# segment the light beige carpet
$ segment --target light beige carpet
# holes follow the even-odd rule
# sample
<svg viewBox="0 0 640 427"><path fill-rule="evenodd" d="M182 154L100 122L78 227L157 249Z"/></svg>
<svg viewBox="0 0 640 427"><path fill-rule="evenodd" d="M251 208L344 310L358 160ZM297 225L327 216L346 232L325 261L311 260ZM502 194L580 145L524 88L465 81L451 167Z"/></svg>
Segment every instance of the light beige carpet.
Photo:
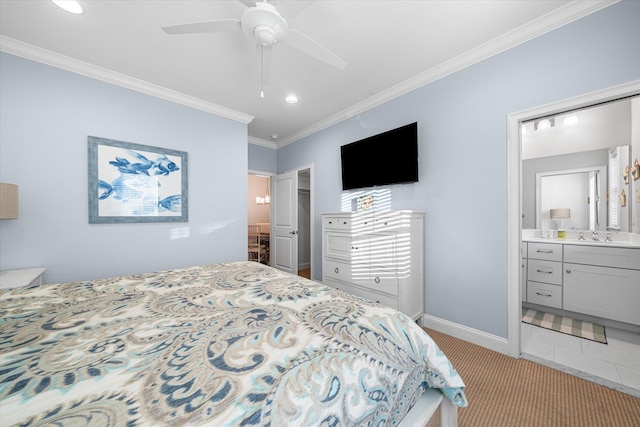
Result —
<svg viewBox="0 0 640 427"><path fill-rule="evenodd" d="M465 383L465 392L469 403L468 407L459 409L459 427L640 427L640 399L524 359L516 359L444 334L424 328L449 358ZM439 427L439 413L429 421L428 427Z"/></svg>

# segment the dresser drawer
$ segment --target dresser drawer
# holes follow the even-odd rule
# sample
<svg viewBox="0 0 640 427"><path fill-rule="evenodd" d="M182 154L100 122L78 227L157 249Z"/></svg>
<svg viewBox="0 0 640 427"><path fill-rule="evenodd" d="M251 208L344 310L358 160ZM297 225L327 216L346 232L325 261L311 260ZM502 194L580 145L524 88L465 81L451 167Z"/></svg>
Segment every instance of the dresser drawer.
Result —
<svg viewBox="0 0 640 427"><path fill-rule="evenodd" d="M532 281L527 281L527 302L562 309L562 286L536 282Z"/></svg>
<svg viewBox="0 0 640 427"><path fill-rule="evenodd" d="M352 239L349 235L343 234L339 234L325 233L325 246L326 256L347 260L351 260L352 243Z"/></svg>
<svg viewBox="0 0 640 427"><path fill-rule="evenodd" d="M323 270L324 278L327 278L347 282L368 285L370 278L369 273L370 275L369 269L355 266L351 264L327 259L324 264Z"/></svg>
<svg viewBox="0 0 640 427"><path fill-rule="evenodd" d="M536 259L529 259L527 266L527 276L528 280L539 282L543 282L558 285L562 284L563 271L562 270L562 262L538 260Z"/></svg>
<svg viewBox="0 0 640 427"><path fill-rule="evenodd" d="M395 296L398 296L398 275L395 268L389 268L373 266L370 271L369 280L362 285L376 292L381 292Z"/></svg>
<svg viewBox="0 0 640 427"><path fill-rule="evenodd" d="M565 245L564 252L564 258L565 262L579 264L640 270L640 249L581 245Z"/></svg>
<svg viewBox="0 0 640 427"><path fill-rule="evenodd" d="M334 281L330 279L325 279L324 284L365 299L391 307L398 310L398 300L394 298L365 289L340 282Z"/></svg>
<svg viewBox="0 0 640 427"><path fill-rule="evenodd" d="M529 242L528 244L527 255L529 259L533 259L555 261L562 261L563 251L563 244L542 243L534 242Z"/></svg>
<svg viewBox="0 0 640 427"><path fill-rule="evenodd" d="M349 216L340 217L339 215L335 217L323 217L323 229L328 230L349 231L351 230L352 220Z"/></svg>

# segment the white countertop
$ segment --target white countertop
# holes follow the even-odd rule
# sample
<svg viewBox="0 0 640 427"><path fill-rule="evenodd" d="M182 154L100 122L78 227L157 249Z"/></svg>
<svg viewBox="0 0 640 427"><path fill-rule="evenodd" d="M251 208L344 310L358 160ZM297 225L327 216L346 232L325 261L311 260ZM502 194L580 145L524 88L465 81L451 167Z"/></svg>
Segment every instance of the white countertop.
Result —
<svg viewBox="0 0 640 427"><path fill-rule="evenodd" d="M634 233L610 231L606 231L602 230L597 232L599 240L592 240L592 230L566 230L566 239L558 239L555 230L527 229L522 229L521 234L522 241L533 242L579 245L628 248L640 248L640 234ZM583 234L585 240L578 240L581 233ZM608 234L610 237L611 241L605 241Z"/></svg>
<svg viewBox="0 0 640 427"><path fill-rule="evenodd" d="M599 241L587 240L585 236L585 240L571 239L565 239L533 237L526 237L522 236L522 241L527 242L549 243L562 244L597 246L616 247L631 248L640 248L640 242L620 241L611 241L609 242L601 240Z"/></svg>

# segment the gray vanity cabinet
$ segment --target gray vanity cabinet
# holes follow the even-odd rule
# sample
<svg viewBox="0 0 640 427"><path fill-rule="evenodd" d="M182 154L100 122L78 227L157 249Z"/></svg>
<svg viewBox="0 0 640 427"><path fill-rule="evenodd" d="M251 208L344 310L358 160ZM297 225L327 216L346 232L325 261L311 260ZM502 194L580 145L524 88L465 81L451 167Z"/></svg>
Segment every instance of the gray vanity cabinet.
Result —
<svg viewBox="0 0 640 427"><path fill-rule="evenodd" d="M632 324L640 325L640 249L591 246L564 245L563 308L570 311L582 313Z"/></svg>
<svg viewBox="0 0 640 427"><path fill-rule="evenodd" d="M527 253L528 257L527 264L527 302L562 309L562 245L549 243L529 243Z"/></svg>

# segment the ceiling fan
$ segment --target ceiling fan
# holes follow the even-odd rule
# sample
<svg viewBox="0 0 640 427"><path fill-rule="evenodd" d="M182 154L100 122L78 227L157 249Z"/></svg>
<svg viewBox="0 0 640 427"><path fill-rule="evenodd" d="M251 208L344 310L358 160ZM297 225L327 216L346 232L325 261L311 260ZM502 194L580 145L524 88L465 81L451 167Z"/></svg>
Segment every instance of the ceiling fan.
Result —
<svg viewBox="0 0 640 427"><path fill-rule="evenodd" d="M267 79L268 66L272 47L278 43L285 43L308 55L340 70L346 66L346 62L341 58L322 45L298 30L289 27L284 17L291 18L310 4L312 0L308 1L295 1L281 2L280 11L275 7L275 1L270 2L266 0L260 1L238 0L247 7L239 19L229 18L161 27L169 35L243 31L245 35L256 43L260 72L260 96L264 97L263 89Z"/></svg>

